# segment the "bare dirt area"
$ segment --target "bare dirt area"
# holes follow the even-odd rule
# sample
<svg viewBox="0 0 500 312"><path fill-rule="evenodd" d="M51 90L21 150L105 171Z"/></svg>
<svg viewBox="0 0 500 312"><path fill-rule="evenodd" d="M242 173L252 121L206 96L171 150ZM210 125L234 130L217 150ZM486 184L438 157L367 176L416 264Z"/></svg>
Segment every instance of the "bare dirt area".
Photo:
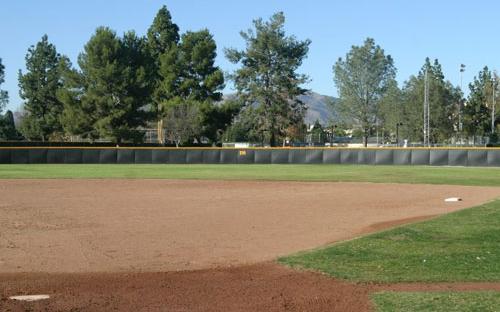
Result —
<svg viewBox="0 0 500 312"><path fill-rule="evenodd" d="M354 284L336 280L317 273L297 271L271 263L263 263L254 265L193 271L187 271L156 273L94 273L62 274L30 273L0 274L0 311L203 311L325 311L358 312L371 311L370 293L382 290L403 291L443 291L500 290L500 283L478 283L402 284L388 285L366 284ZM49 294L50 299L30 303L8 300L8 296L13 293L18 294Z"/></svg>
<svg viewBox="0 0 500 312"><path fill-rule="evenodd" d="M355 183L226 181L119 180L1 180L0 188L0 272L138 272L188 270L248 264L271 260L277 257L341 240L420 217L440 214L479 204L500 196L500 188L453 186ZM445 203L444 198L456 196L463 198L461 202Z"/></svg>
<svg viewBox="0 0 500 312"><path fill-rule="evenodd" d="M370 308L367 288L340 282L336 282L325 276L311 273L299 272L274 264L260 264L256 265L183 272L116 274L60 274L50 275L38 274L6 276L1 274L0 288L8 288L8 292L23 291L42 291L54 295L51 299L34 303L22 303L3 299L0 303L0 307L14 311L23 311L27 309L55 311L105 311L105 309L123 311L333 311L356 311L366 311Z"/></svg>
<svg viewBox="0 0 500 312"><path fill-rule="evenodd" d="M227 181L123 180L0 180L0 311L131 311L370 311L368 296L373 290L422 287L413 285L382 286L344 283L315 273L294 271L269 262L277 257L405 223L416 221L489 201L500 196L500 188L454 186L356 183ZM8 300L8 296L21 294L51 294L50 299L32 303L25 303ZM462 197L462 202L444 203L445 197ZM470 287L496 288L497 284ZM438 285L438 289L456 286Z"/></svg>

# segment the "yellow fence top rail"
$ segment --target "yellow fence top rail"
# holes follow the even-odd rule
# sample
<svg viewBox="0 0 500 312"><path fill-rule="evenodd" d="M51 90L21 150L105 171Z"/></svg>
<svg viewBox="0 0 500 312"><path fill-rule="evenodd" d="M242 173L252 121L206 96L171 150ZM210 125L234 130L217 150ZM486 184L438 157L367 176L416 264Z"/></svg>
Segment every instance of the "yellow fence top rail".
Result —
<svg viewBox="0 0 500 312"><path fill-rule="evenodd" d="M0 150L15 150L38 149L76 149L91 150L102 149L129 150L133 149L140 150L500 150L500 147L456 147L452 146L448 147L370 147L247 147L243 148L227 147L178 147L180 148L172 147L144 147L122 146L124 147L116 146L10 146L0 146Z"/></svg>

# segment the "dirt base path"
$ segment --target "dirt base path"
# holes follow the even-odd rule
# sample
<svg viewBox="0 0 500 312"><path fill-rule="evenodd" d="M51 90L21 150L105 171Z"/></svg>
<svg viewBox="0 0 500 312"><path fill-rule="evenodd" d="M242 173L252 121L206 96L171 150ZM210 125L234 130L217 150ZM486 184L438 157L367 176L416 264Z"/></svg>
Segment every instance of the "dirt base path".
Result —
<svg viewBox="0 0 500 312"><path fill-rule="evenodd" d="M43 274L39 273L23 274L0 274L0 311L187 311L311 311L318 312L327 311L358 312L371 311L370 294L377 291L386 290L405 291L482 290L500 290L500 283L421 284L382 285L354 284L336 280L317 273L295 271L291 269L271 263L255 265L195 271L156 273L119 273ZM31 303L8 300L8 296L21 294L49 294L52 298Z"/></svg>
<svg viewBox="0 0 500 312"><path fill-rule="evenodd" d="M500 196L500 188L452 186L355 183L227 181L122 180L0 180L0 273L32 272L157 272L198 269L240 265L272 260L278 256L312 248L397 224L476 205ZM445 203L444 198L459 196L464 201L455 203Z"/></svg>

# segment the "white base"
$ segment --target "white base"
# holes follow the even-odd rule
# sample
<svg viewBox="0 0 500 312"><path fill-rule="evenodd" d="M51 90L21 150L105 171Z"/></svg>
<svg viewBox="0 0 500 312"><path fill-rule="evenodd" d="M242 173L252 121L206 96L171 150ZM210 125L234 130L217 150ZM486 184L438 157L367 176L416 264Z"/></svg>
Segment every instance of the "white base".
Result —
<svg viewBox="0 0 500 312"><path fill-rule="evenodd" d="M12 296L8 298L12 300L27 301L34 301L48 299L51 297L48 295L25 295L23 296Z"/></svg>
<svg viewBox="0 0 500 312"><path fill-rule="evenodd" d="M452 198L447 198L443 201L448 202L455 202L462 201L462 199L458 197L450 197Z"/></svg>

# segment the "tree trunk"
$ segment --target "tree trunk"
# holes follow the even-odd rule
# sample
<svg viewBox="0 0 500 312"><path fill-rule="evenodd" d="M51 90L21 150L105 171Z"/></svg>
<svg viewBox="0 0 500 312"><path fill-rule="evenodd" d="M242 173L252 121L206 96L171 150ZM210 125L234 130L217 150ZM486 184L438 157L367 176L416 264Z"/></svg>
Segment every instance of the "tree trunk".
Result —
<svg viewBox="0 0 500 312"><path fill-rule="evenodd" d="M271 133L270 142L271 147L275 147L276 145L276 138L274 129L271 129Z"/></svg>
<svg viewBox="0 0 500 312"><path fill-rule="evenodd" d="M369 134L369 130L365 128L364 131L363 144L365 148L367 147Z"/></svg>
<svg viewBox="0 0 500 312"><path fill-rule="evenodd" d="M164 143L163 126L163 120L161 119L159 119L157 123L157 140L159 144L163 145Z"/></svg>

